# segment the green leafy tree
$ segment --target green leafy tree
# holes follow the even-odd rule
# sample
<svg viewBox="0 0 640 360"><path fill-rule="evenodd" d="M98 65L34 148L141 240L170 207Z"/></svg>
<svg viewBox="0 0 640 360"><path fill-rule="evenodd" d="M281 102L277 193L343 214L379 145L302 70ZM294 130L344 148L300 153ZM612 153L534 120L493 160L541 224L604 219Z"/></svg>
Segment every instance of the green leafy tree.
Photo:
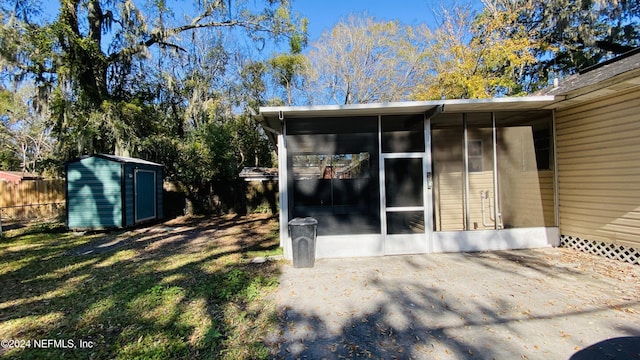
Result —
<svg viewBox="0 0 640 360"><path fill-rule="evenodd" d="M133 153L153 119L155 98L146 77L151 57L163 49L181 53L186 51L179 35L188 35L199 29L244 29L249 37L259 42L268 37L275 38L295 31L297 26L284 16L289 13L281 9L290 7L287 1L267 1L262 10L244 1L199 1L195 3L194 16L181 23L164 1L140 3L129 0L60 0L60 15L52 22L48 23L38 16L36 4L23 0L17 0L2 8L2 26L0 30L0 53L3 67L15 77L33 79L39 88L40 101L49 101L53 119L53 130L62 145L63 157L68 158L82 153L111 152L126 155Z"/></svg>
<svg viewBox="0 0 640 360"><path fill-rule="evenodd" d="M257 113L260 106L262 106L266 103L267 91L267 83L265 79L267 72L267 67L266 62L250 60L241 65L240 73L241 77L241 84L240 88L243 89L243 94L248 97L246 103L248 112Z"/></svg>
<svg viewBox="0 0 640 360"><path fill-rule="evenodd" d="M442 23L434 30L427 29L423 36L430 40L430 49L426 55L430 70L424 82L417 85L412 95L413 99L422 100L448 98L485 98L506 95L510 96L523 94L523 90L518 81L524 68L535 61L533 50L538 45L522 30L506 33L503 28L515 29L516 18L511 14L493 11L487 8L480 14L474 14L469 6L457 6L450 9L443 8L441 15Z"/></svg>
<svg viewBox="0 0 640 360"><path fill-rule="evenodd" d="M526 35L536 45L534 54L537 60L523 69L519 82L527 92L532 92L547 85L551 77L559 77L576 72L580 69L592 65L640 46L640 0L500 0L484 0L485 8L494 13L499 13L516 20L506 24L503 30L511 36Z"/></svg>
<svg viewBox="0 0 640 360"><path fill-rule="evenodd" d="M10 128L11 122L11 118L14 112L14 103L13 94L6 90L0 90L0 169L4 170L15 171L19 170L20 166L20 160L15 147L15 142Z"/></svg>
<svg viewBox="0 0 640 360"><path fill-rule="evenodd" d="M275 81L284 88L286 95L286 105L293 105L294 101L293 94L295 88L302 89L303 74L308 66L307 59L302 53L303 48L307 45L306 31L308 23L306 19L302 19L301 24L302 27L301 32L290 38L290 53L285 53L277 54L267 61L270 70Z"/></svg>
<svg viewBox="0 0 640 360"><path fill-rule="evenodd" d="M269 167L273 166L272 159L273 146L265 135L264 131L255 119L247 115L238 115L230 123L231 129L233 136L233 146L236 150L236 156L237 162L236 171L240 170L244 167Z"/></svg>

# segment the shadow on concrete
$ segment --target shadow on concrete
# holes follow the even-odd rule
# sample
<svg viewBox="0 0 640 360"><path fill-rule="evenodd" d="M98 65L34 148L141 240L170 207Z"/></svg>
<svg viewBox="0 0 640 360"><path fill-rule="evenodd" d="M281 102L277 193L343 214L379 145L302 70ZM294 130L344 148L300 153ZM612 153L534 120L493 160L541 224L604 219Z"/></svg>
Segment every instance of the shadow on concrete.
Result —
<svg viewBox="0 0 640 360"><path fill-rule="evenodd" d="M631 336L629 337L618 337L605 340L592 345L578 352L571 356L570 360L629 360L640 359L640 337L636 336Z"/></svg>
<svg viewBox="0 0 640 360"><path fill-rule="evenodd" d="M519 251L467 254L447 254L359 259L320 259L313 269L284 268L279 293L280 333L267 340L276 359L368 358L379 359L518 359L567 359L577 351L604 337L640 335L636 314L640 313L640 302L633 284L614 284L610 280L602 281L597 274L577 271L563 261L558 248L546 251Z"/></svg>

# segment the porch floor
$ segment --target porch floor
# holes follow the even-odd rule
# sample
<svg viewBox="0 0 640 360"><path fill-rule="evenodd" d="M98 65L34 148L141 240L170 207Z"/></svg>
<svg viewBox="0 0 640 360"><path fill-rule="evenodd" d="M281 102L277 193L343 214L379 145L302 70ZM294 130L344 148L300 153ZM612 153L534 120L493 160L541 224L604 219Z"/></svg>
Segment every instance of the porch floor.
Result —
<svg viewBox="0 0 640 360"><path fill-rule="evenodd" d="M291 264L284 265L277 294L277 304L282 328L269 339L276 359L323 359L364 357L379 359L570 359L574 360L640 358L640 267L562 248L471 253L430 254L426 255L316 260L315 268L293 268Z"/></svg>

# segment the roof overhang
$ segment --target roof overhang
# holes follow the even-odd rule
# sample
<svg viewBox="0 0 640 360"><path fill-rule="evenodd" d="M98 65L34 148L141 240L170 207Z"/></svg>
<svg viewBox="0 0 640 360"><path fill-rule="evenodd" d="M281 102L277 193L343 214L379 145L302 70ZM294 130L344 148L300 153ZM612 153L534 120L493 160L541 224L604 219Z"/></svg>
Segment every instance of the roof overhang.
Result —
<svg viewBox="0 0 640 360"><path fill-rule="evenodd" d="M428 113L434 111L450 113L509 111L541 110L549 107L553 104L562 101L564 97L549 95L542 96L512 97L481 99L461 99L377 103L342 105L296 106L261 107L259 113L254 117L262 123L266 130L280 134L284 119L337 117L360 116L394 115Z"/></svg>
<svg viewBox="0 0 640 360"><path fill-rule="evenodd" d="M617 94L640 89L640 68L636 68L589 85L567 90L562 94L564 101L552 104L548 108L558 109L570 107L585 102L597 100L606 97L614 96Z"/></svg>
<svg viewBox="0 0 640 360"><path fill-rule="evenodd" d="M640 46L626 53L581 70L577 73L567 77L551 88L543 89L538 95L557 95L564 96L564 101L553 104L548 108L559 109L567 108L605 98L640 90Z"/></svg>

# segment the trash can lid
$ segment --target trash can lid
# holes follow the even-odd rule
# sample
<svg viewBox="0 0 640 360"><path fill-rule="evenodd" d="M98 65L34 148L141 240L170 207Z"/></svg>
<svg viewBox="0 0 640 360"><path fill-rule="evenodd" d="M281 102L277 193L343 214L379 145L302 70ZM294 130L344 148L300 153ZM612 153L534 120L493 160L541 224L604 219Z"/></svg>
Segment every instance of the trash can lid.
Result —
<svg viewBox="0 0 640 360"><path fill-rule="evenodd" d="M288 225L300 226L311 225L316 225L319 223L318 222L315 218L311 217L307 217L303 218L295 218L290 221L289 221Z"/></svg>

